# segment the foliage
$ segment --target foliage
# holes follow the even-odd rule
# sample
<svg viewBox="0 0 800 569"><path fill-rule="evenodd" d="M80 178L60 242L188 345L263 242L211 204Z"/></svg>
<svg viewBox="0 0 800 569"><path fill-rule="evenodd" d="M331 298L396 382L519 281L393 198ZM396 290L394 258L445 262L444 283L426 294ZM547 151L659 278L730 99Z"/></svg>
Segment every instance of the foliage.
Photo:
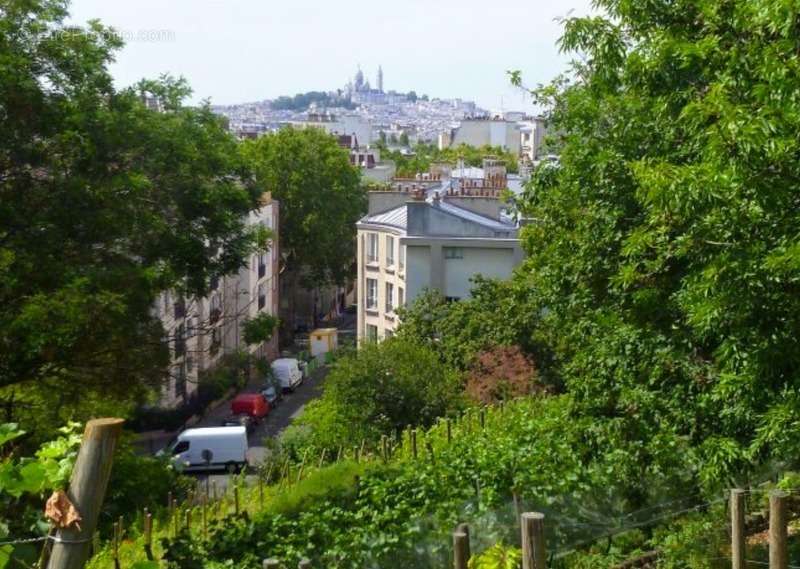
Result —
<svg viewBox="0 0 800 569"><path fill-rule="evenodd" d="M281 254L290 269L296 272L302 268L306 279L311 283L332 282L340 283L351 273L355 251L355 222L366 210L366 195L360 185L360 173L350 164L347 151L339 147L335 138L320 129L312 128L303 129L285 128L245 143L244 152L255 172L259 186L270 192L281 204L280 227L280 244Z"/></svg>
<svg viewBox="0 0 800 569"><path fill-rule="evenodd" d="M291 567L302 557L310 557L315 565L343 567L441 567L449 564L451 533L457 522L470 523L474 552L499 542L518 544L518 526L511 496L516 492L522 508L546 512L548 545L557 551L602 536L621 526L664 517L663 502L677 510L688 502L681 479L668 472L676 467L668 461L639 470L634 444L625 447L613 432L597 429L592 420L572 417L572 403L568 395L540 399L526 398L489 411L484 431L471 414L452 425L453 442L448 443L445 424L439 424L420 436L420 447L432 449L413 460L407 441L387 465L377 460L367 464L348 461L312 472L307 480L270 496L265 511L212 524L212 537L202 544L184 534L177 541L165 541L171 568L200 567L208 560L237 567L257 567L263 557L275 557ZM633 549L645 541L641 536L629 544ZM682 459L680 467L693 468Z"/></svg>
<svg viewBox="0 0 800 569"><path fill-rule="evenodd" d="M172 465L168 456L157 457L141 455L133 445L131 437L125 436L118 444L115 452L114 461L105 499L100 514L99 525L105 535L109 535L113 523L123 516L129 519L146 507L153 509L153 504L167 504L169 494L180 500L196 485L192 478L181 475Z"/></svg>
<svg viewBox="0 0 800 569"><path fill-rule="evenodd" d="M335 453L340 445L349 448L364 441L376 441L384 434L390 435L409 425L429 426L438 418L460 407L460 377L440 362L430 349L399 339L391 339L378 344L363 345L357 352L338 358L326 379L322 397L307 406L296 427L291 427L285 436L284 444L300 445L304 442L317 451L324 448Z"/></svg>
<svg viewBox="0 0 800 569"><path fill-rule="evenodd" d="M13 444L21 442L26 434L15 424L0 424L0 539L9 536L18 537L44 534L48 526L42 515L45 494L56 489L63 489L68 481L81 442L80 424L72 423L60 429L57 438L42 444L32 456L18 456L20 449ZM4 567L11 558L26 558L35 553L30 546L22 545L7 545L0 547L0 567Z"/></svg>
<svg viewBox="0 0 800 569"><path fill-rule="evenodd" d="M508 282L485 279L479 276L474 277L470 298L455 302L448 302L438 290L429 290L417 296L411 305L398 310L401 322L397 335L401 338L428 346L437 352L442 360L457 369L466 370L472 365L476 354L493 346L521 346L525 352L538 354L542 352L531 338L539 315L529 302L532 292L521 280Z"/></svg>
<svg viewBox="0 0 800 569"><path fill-rule="evenodd" d="M351 110L357 106L348 99L342 96L331 96L328 92L311 91L309 92L297 94L292 97L286 96L281 96L270 102L270 107L275 110L289 110L298 111L307 110L311 104L315 104L322 107L343 107Z"/></svg>
<svg viewBox="0 0 800 569"><path fill-rule="evenodd" d="M237 143L207 106L188 108L180 103L190 92L184 81L166 77L121 90L115 89L107 67L122 44L118 36L94 20L86 30L67 24L66 2L59 0L5 1L0 18L0 154L0 399L6 403L7 418L20 418L26 427L35 425L39 415L55 414L54 425L89 416L82 403L100 394L106 401L131 402L142 398L148 388L160 384L168 356L161 326L150 310L158 292L174 287L191 294L204 292L211 278L237 270L263 236L245 227L245 217L261 194L239 153ZM152 111L142 102L146 96L159 102L163 112ZM26 407L14 404L24 398Z"/></svg>
<svg viewBox="0 0 800 569"><path fill-rule="evenodd" d="M243 324L243 337L246 344L251 345L268 342L272 337L280 323L278 318L271 314L264 312L260 312L257 316L247 319Z"/></svg>
<svg viewBox="0 0 800 569"><path fill-rule="evenodd" d="M470 558L469 563L469 569L517 569L521 566L522 558L521 548L505 546L503 543L500 542L488 548L479 554Z"/></svg>
<svg viewBox="0 0 800 569"><path fill-rule="evenodd" d="M582 53L582 62L574 64L571 75L537 92L538 102L547 106L549 123L560 138L560 163L539 168L525 196L524 212L536 222L524 227L524 244L529 256L520 273L534 291L532 306L544 315L533 336L552 351L549 373L560 375L576 399L579 412L622 424L632 440L650 441L664 437L690 441L701 468L697 482L708 489L722 487L771 460L796 460L797 387L800 369L799 335L800 219L795 169L800 143L797 138L800 73L794 54L800 45L792 12L771 4L713 0L648 3L646 11L638 4L601 0L598 5L604 16L566 19L561 49Z"/></svg>
<svg viewBox="0 0 800 569"><path fill-rule="evenodd" d="M397 176L413 176L419 173L428 172L432 163L443 162L455 165L459 159L463 159L466 166L482 167L483 159L490 155L504 160L508 173L518 173L518 160L515 154L500 147L485 145L481 147L470 146L465 144L440 150L436 144L419 143L413 147L413 154L409 155L397 150L383 150L380 158L395 161ZM398 141L393 133L394 140L389 140L393 143L408 145L408 137L404 132Z"/></svg>
<svg viewBox="0 0 800 569"><path fill-rule="evenodd" d="M472 400L485 405L529 395L542 390L540 385L536 381L536 371L532 360L527 356L516 346L509 347L493 347L478 353L468 373L466 385L466 392Z"/></svg>

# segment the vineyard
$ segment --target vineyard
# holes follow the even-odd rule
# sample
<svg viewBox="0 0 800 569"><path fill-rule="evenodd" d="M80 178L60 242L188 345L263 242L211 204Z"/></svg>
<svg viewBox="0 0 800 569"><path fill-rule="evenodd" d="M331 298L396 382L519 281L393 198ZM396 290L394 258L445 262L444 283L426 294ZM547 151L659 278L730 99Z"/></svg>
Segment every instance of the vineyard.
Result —
<svg viewBox="0 0 800 569"><path fill-rule="evenodd" d="M199 486L184 504L167 504L118 522L113 539L89 561L92 568L168 566L177 568L222 567L259 567L264 559L273 558L290 568L307 558L313 567L453 567L453 529L463 522L469 526L473 568L517 567L520 513L528 511L544 512L549 567L573 568L612 567L657 551L660 567L729 567L730 555L725 493L710 497L688 493L677 477L653 471L643 474L642 484L629 484L626 460L615 453L597 456L588 445L592 425L578 421L569 432L553 427L565 424L571 403L568 396L545 399L522 399L496 408L470 411L457 420L444 420L426 432L406 431L400 439L349 450L327 463L325 455L285 464L273 485L233 478L228 491L218 496L215 488ZM757 512L765 506L767 485L748 492L749 510ZM753 540L748 559L766 560L764 544Z"/></svg>

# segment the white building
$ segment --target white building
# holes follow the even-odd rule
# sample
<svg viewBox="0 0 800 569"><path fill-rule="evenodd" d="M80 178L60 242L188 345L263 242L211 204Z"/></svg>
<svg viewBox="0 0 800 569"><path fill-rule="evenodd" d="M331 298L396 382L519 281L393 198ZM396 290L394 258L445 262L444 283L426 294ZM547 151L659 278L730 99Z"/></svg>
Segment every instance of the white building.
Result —
<svg viewBox="0 0 800 569"><path fill-rule="evenodd" d="M389 190L369 193L369 213L358 222L358 296L358 340L376 341L390 337L399 325L396 308L414 300L424 289L438 289L447 299L456 300L469 297L472 277L479 274L492 278L507 278L523 258L516 223L505 217L499 195L506 186L505 174L494 170L498 164L487 160L484 169L463 167L419 177L414 181L400 181Z"/></svg>
<svg viewBox="0 0 800 569"><path fill-rule="evenodd" d="M278 314L278 250L279 244L278 235L279 203L265 194L260 208L248 215L248 224L263 225L274 233L268 250L251 255L237 274L227 276L212 284L208 297L186 299L172 291L163 292L154 308L164 327L169 343L171 361L168 380L162 389L160 405L166 407L176 407L187 401L196 392L201 374L215 366L224 354L245 350L256 356L271 359L278 354L277 331L269 342L253 346L245 345L243 338L243 327L246 320L261 313Z"/></svg>

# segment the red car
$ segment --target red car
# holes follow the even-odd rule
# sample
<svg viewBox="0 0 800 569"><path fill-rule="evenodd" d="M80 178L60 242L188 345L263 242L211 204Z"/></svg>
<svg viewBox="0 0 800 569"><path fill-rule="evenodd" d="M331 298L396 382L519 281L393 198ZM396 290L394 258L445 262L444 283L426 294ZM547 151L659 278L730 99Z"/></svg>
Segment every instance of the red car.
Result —
<svg viewBox="0 0 800 569"><path fill-rule="evenodd" d="M269 404L263 396L259 393L246 393L237 395L231 402L231 412L235 415L247 415L257 422L269 414L270 410Z"/></svg>

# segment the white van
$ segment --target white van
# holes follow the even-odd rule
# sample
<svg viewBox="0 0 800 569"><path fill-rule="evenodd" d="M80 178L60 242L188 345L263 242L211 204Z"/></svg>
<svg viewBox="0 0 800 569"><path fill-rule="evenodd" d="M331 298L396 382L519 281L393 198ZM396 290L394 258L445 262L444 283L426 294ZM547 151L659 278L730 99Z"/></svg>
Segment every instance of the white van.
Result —
<svg viewBox="0 0 800 569"><path fill-rule="evenodd" d="M222 427L198 428L188 429L179 434L176 440L170 448L173 463L186 471L218 469L225 469L231 472L239 471L247 465L247 457L248 445L246 428L242 426L226 426Z"/></svg>
<svg viewBox="0 0 800 569"><path fill-rule="evenodd" d="M293 391L302 382L303 376L298 363L298 360L293 358L280 358L272 361L271 368L279 384L284 391Z"/></svg>

